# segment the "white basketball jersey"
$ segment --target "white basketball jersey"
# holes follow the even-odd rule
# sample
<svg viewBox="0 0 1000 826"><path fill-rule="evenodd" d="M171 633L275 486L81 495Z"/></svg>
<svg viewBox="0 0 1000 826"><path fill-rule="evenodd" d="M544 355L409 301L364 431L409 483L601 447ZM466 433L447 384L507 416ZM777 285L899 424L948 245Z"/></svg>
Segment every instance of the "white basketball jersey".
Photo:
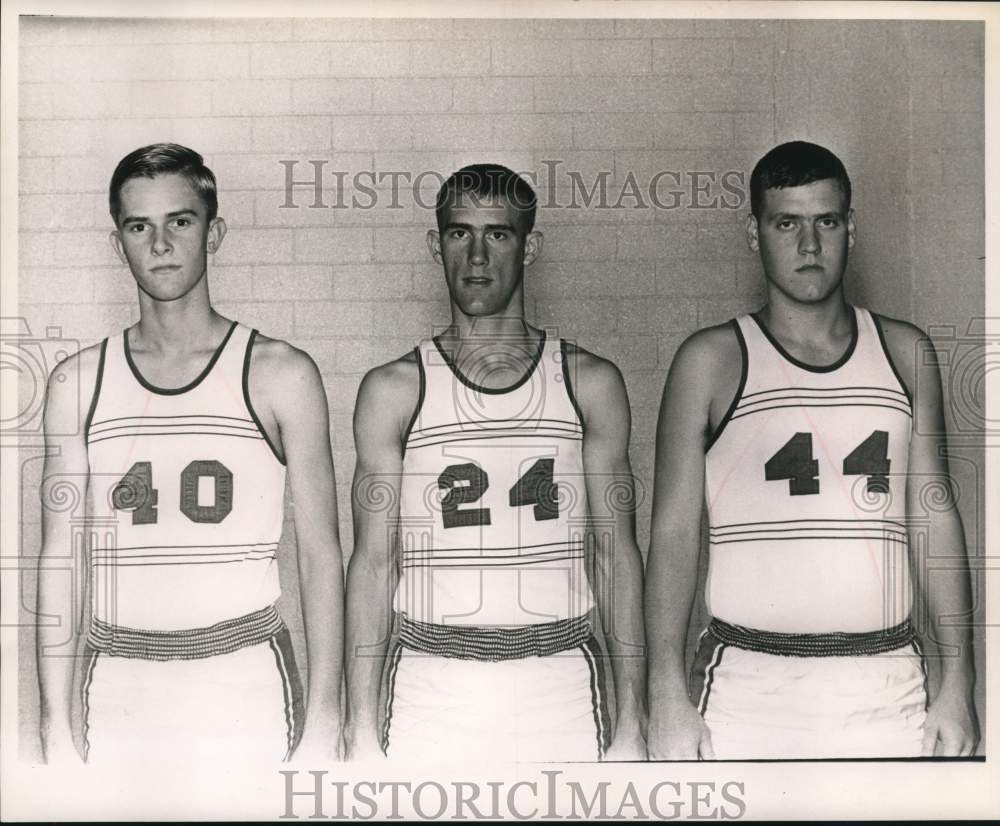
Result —
<svg viewBox="0 0 1000 826"><path fill-rule="evenodd" d="M505 389L484 388L459 370L435 339L422 342L416 350L421 372L421 397L405 442L400 510L401 568L394 609L415 621L457 625L520 626L583 616L594 605L583 558L588 509L582 455L583 423L572 393L562 340L543 337L536 354L526 363L522 379Z"/></svg>
<svg viewBox="0 0 1000 826"><path fill-rule="evenodd" d="M852 342L838 362L822 368L804 364L787 353L755 316L743 316L732 322L743 349L744 375L737 395L706 453L706 496L710 526L710 560L705 600L711 614L727 622L761 630L801 633L868 631L897 625L909 616L912 598L907 554L906 477L912 415L910 398L891 361L877 321L866 309L852 308Z"/></svg>
<svg viewBox="0 0 1000 826"><path fill-rule="evenodd" d="M96 618L118 626L166 631L204 627L270 606L280 594L276 554L282 526L285 469L267 440L251 404L248 389L249 361L255 332L235 322L201 374L184 388L160 389L146 381L132 362L125 333L104 340L95 397L87 421L92 523L93 614Z"/></svg>

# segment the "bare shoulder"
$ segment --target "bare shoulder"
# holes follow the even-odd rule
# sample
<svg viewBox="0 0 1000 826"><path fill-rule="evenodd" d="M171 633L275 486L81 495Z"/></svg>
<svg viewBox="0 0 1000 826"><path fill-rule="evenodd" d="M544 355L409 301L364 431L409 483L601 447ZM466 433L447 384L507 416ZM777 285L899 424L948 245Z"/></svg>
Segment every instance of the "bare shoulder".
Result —
<svg viewBox="0 0 1000 826"><path fill-rule="evenodd" d="M587 350L578 345L567 342L565 348L567 360L566 366L578 396L595 397L603 397L625 389L624 379L617 365L612 361Z"/></svg>
<svg viewBox="0 0 1000 826"><path fill-rule="evenodd" d="M674 357L672 369L703 373L707 377L718 376L721 370L723 376L735 370L737 377L742 369L742 348L740 340L731 321L698 330L685 339L679 347Z"/></svg>
<svg viewBox="0 0 1000 826"><path fill-rule="evenodd" d="M420 366L415 352L411 351L398 358L373 368L366 373L359 388L354 418L356 432L367 431L373 428L382 433L390 430L402 437L420 400L421 386Z"/></svg>
<svg viewBox="0 0 1000 826"><path fill-rule="evenodd" d="M882 332L889 357L912 389L912 382L918 362L917 357L918 351L923 350L933 354L933 346L927 334L919 327L909 322L874 313L872 315Z"/></svg>
<svg viewBox="0 0 1000 826"><path fill-rule="evenodd" d="M64 398L85 407L89 404L92 393L95 388L100 367L103 343L99 343L84 348L62 360L53 369L47 380L47 397L50 402Z"/></svg>
<svg viewBox="0 0 1000 826"><path fill-rule="evenodd" d="M282 340L268 337L257 333L251 353L251 367L256 385L264 389L275 387L286 387L290 384L320 381L320 374L317 366L308 353Z"/></svg>

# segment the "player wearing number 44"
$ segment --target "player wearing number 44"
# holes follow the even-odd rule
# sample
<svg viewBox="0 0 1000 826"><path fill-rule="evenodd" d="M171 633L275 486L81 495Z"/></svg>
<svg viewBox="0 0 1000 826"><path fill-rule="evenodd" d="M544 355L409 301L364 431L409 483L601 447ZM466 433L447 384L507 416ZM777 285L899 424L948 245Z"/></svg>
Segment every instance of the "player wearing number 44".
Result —
<svg viewBox="0 0 1000 826"><path fill-rule="evenodd" d="M349 566L347 646L348 712L345 740L351 757L381 756L424 763L427 759L525 761L643 759L644 660L642 656L641 563L634 537L633 484L628 460L629 406L621 374L613 364L528 324L524 318L523 271L541 254L542 234L533 229L537 198L528 184L505 166L475 165L453 173L437 194L437 228L426 237L432 257L442 266L451 301L452 324L401 358L370 371L360 386L355 414L357 465L354 487L355 550ZM603 628L609 658L594 634ZM609 717L610 700L617 700L617 723ZM606 680L608 658L614 682Z"/></svg>
<svg viewBox="0 0 1000 826"><path fill-rule="evenodd" d="M923 485L947 480L941 386L933 348L920 329L846 304L841 281L857 233L849 179L841 162L825 148L795 141L779 146L760 159L750 179L752 213L747 220L748 243L764 263L768 302L759 312L695 333L679 348L666 381L658 428L652 536L646 584L650 703L649 752L654 759L891 757L972 754L979 734L973 704L972 642L968 629L941 619L969 616L970 598L962 527L948 487L946 506L930 509L928 541L932 556L955 558L932 576L908 556L908 531ZM709 514L709 564L705 598L712 620L700 638L688 681L685 672L685 639L695 586L703 495ZM910 620L913 568L916 591L928 601L932 635L942 648L940 687L928 703L924 663Z"/></svg>
<svg viewBox="0 0 1000 826"><path fill-rule="evenodd" d="M62 362L49 382L45 419L47 442L43 489L43 568L56 568L75 548L72 515L44 488L67 483L89 488L91 622L81 657L75 659L74 608L82 598L67 586L63 570L42 570L38 616L61 621L38 623L42 745L48 762L77 761L70 714L74 663L81 662L81 746L88 762L133 768L147 758L190 771L192 764L232 769L246 761L278 761L296 751L301 758L334 758L339 750L343 586L326 398L318 371L306 353L220 316L210 305L206 262L222 243L227 227L217 213L216 180L197 152L174 144L156 144L133 151L120 162L110 182L111 244L138 284L139 323ZM292 496L309 679L307 698L303 694L287 629L274 604L280 594L276 555L281 533L286 472ZM66 390L84 388L80 400Z"/></svg>

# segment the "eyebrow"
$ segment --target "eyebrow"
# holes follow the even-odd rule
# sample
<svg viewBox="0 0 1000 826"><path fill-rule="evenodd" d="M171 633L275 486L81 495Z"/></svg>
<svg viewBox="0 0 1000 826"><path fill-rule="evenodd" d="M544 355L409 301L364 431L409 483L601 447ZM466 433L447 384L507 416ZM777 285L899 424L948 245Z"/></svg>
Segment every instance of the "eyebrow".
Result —
<svg viewBox="0 0 1000 826"><path fill-rule="evenodd" d="M198 213L192 209L182 209L167 213L165 217L170 218L184 216L193 216L197 217ZM148 223L151 219L145 216L128 216L121 221L123 225L130 223Z"/></svg>
<svg viewBox="0 0 1000 826"><path fill-rule="evenodd" d="M788 212L783 212L769 213L768 218L771 220L780 220L792 218L811 218L816 219L833 218L842 219L846 216L837 211L827 211L827 212L811 215L805 215L800 213Z"/></svg>
<svg viewBox="0 0 1000 826"><path fill-rule="evenodd" d="M500 223L502 224L486 224L483 228L488 231L495 230L505 230L514 233L515 229L512 225ZM448 222L444 228L445 230L457 228L459 229L472 230L476 228L471 224L456 222Z"/></svg>

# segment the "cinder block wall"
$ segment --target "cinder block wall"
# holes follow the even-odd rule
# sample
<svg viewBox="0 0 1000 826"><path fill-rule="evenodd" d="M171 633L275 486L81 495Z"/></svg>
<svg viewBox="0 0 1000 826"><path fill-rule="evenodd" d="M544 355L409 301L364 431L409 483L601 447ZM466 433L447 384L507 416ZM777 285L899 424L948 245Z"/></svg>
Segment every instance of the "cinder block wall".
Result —
<svg viewBox="0 0 1000 826"><path fill-rule="evenodd" d="M363 372L402 353L449 318L443 278L423 244L437 179L426 176L417 195L405 184L394 202L385 177L373 208L338 208L335 173L344 173L340 203L371 204L371 179L356 173L447 173L468 162L491 160L537 174L543 202L569 203L572 171L590 188L603 171L612 205L632 175L642 191L662 171L659 198L676 209L637 208L632 196L619 209L542 207L537 226L547 235L542 260L527 273L528 317L619 363L633 407L632 461L643 497L638 516L640 546L647 546L655 423L664 377L677 346L692 330L758 307L763 294L759 264L746 248L741 228L749 207L719 187L726 171L749 172L758 157L777 142L800 137L827 145L842 157L854 181L860 240L851 261L848 295L880 312L926 325L953 325L959 337L983 310L983 26L974 22L627 20L415 20L313 19L150 21L22 17L20 33L19 310L36 336L53 326L85 346L137 320L136 288L108 245L107 181L121 155L147 142L173 140L199 149L219 178L220 210L231 230L210 268L211 293L219 311L307 350L321 367L330 403L345 556L352 546L348 491L354 463L350 416ZM983 554L982 449L960 436L953 463L970 547ZM40 473L39 449L22 452L26 491L22 551L31 558L39 544L38 507L32 504ZM283 160L295 160L294 178L311 178L310 160L324 161L324 208L312 209L313 189L298 187L287 209ZM35 707L33 629L26 628L21 644L22 709ZM283 576L295 631L294 536L287 525ZM35 717L22 714L23 754L35 755ZM691 192L696 171L718 176L704 196ZM960 406L960 377L945 375L948 403ZM34 605L33 577L24 577L24 604ZM739 208L696 207L721 196ZM951 427L965 419L957 406L948 412Z"/></svg>

